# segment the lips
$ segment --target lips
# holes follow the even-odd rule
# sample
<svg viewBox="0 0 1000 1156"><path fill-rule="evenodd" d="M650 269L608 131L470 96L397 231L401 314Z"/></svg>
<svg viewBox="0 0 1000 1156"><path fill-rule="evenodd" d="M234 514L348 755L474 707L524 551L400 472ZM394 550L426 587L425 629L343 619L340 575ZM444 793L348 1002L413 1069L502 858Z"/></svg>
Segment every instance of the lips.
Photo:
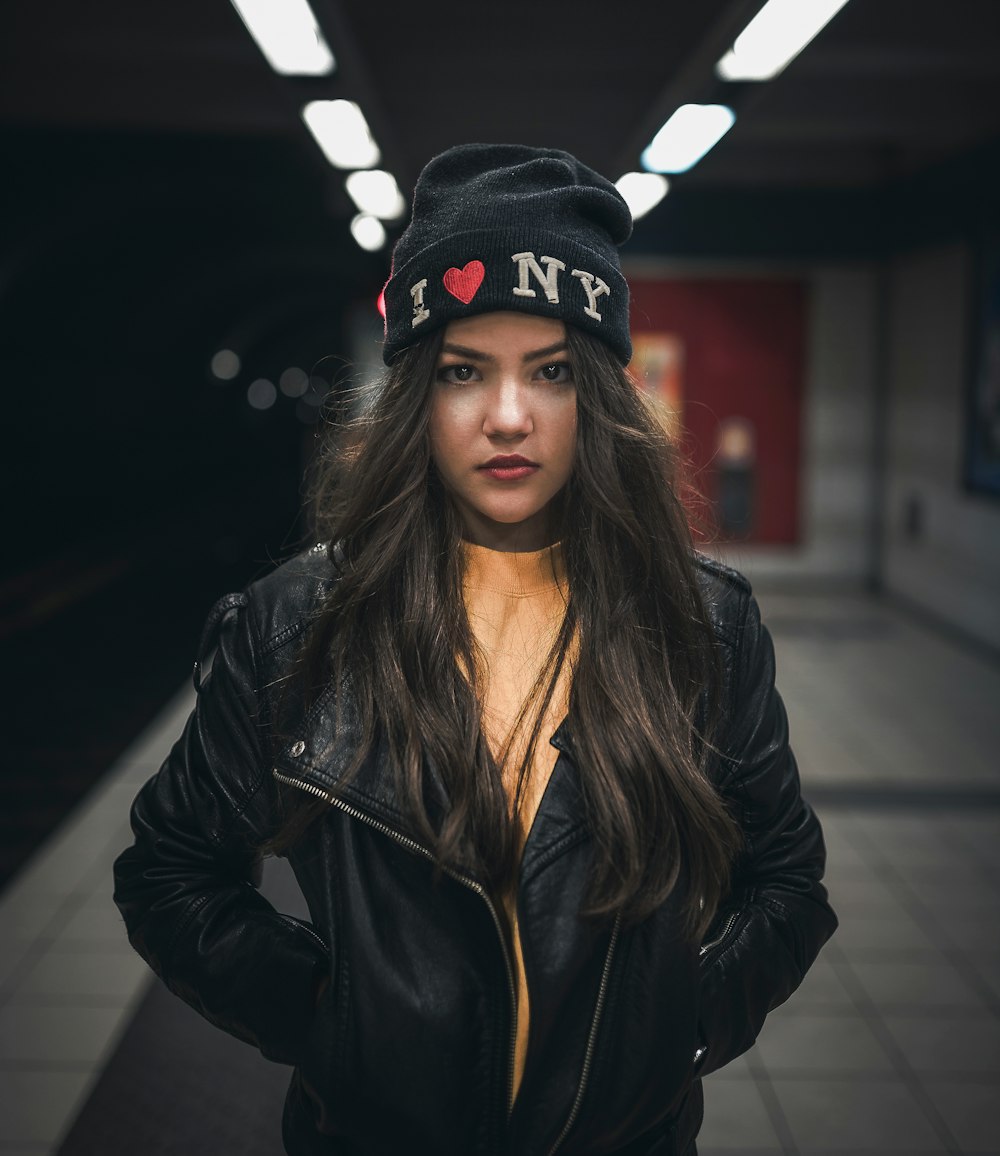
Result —
<svg viewBox="0 0 1000 1156"><path fill-rule="evenodd" d="M478 468L483 469L511 469L519 467L537 467L539 464L516 454L514 455L498 455L492 458Z"/></svg>
<svg viewBox="0 0 1000 1156"><path fill-rule="evenodd" d="M476 469L496 482L504 484L515 483L534 474L541 468L538 464L518 454L511 455L497 455Z"/></svg>

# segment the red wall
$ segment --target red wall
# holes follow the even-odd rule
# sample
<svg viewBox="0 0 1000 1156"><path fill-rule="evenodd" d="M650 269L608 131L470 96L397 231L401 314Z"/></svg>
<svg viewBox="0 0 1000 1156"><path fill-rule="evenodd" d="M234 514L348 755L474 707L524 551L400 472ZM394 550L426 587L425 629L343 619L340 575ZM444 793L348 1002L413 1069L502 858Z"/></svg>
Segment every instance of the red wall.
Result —
<svg viewBox="0 0 1000 1156"><path fill-rule="evenodd" d="M652 280L630 277L632 332L666 332L679 335L684 344L682 429L684 445L695 469L695 484L709 499L717 498L719 479L712 460L716 451L719 421L731 415L747 418L755 427L756 449L753 484L753 529L742 540L763 543L794 543L798 540L801 445L800 438L804 372L806 288L802 281L789 279L676 279Z"/></svg>

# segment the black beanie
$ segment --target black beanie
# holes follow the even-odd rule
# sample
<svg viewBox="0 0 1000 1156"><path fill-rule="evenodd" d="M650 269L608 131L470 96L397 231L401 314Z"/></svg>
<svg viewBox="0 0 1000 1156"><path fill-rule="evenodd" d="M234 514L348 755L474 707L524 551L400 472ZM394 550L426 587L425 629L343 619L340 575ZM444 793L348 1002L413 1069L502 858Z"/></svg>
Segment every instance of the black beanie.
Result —
<svg viewBox="0 0 1000 1156"><path fill-rule="evenodd" d="M625 365L631 357L627 284L622 276L616 247L629 238L632 223L628 206L611 182L564 151L518 145L464 144L450 149L428 162L416 182L411 221L394 248L391 276L385 287L385 361L388 365L398 352L453 319L500 310L520 311L560 319L603 339Z"/></svg>

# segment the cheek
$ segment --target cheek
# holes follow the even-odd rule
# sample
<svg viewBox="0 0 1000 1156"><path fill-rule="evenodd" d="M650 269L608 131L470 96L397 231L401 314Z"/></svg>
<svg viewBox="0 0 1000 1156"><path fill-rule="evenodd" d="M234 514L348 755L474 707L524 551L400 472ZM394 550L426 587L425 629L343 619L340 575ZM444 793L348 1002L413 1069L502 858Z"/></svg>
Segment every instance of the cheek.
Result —
<svg viewBox="0 0 1000 1156"><path fill-rule="evenodd" d="M563 414L559 423L559 456L567 472L571 472L575 461L577 442L577 409L574 401L573 407Z"/></svg>
<svg viewBox="0 0 1000 1156"><path fill-rule="evenodd" d="M447 395L439 395L432 406L429 418L428 428L431 456L440 473L446 476L456 464L456 457L460 457L468 440L466 429L468 422L463 420L463 407Z"/></svg>

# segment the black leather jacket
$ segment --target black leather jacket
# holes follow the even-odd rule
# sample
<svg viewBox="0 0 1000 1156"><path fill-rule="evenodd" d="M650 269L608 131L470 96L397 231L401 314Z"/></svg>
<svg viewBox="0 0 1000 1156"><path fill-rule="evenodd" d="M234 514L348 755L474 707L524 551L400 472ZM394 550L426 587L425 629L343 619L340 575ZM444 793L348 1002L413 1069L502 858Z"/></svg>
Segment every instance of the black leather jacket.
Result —
<svg viewBox="0 0 1000 1156"><path fill-rule="evenodd" d="M445 1156L687 1153L701 1121L701 1077L751 1047L768 1012L789 996L837 923L820 882L825 851L818 821L802 799L781 701L774 688L773 648L745 578L711 560L699 557L699 576L725 657L726 718L716 782L742 825L746 844L730 896L700 951L681 937L677 910L670 900L638 926L594 926L577 918L587 872L589 841L571 735L564 722L551 740L560 753L524 851L517 907L532 1011L524 1081L508 1115L515 992L497 904L475 878L439 876L398 808L385 752L372 750L358 775L288 855L311 912L311 926L276 912L255 888L260 846L280 821L279 781L325 797L345 766L345 742L333 742L333 687L278 735L273 714L296 647L335 572L319 547L218 604L205 631L215 658L192 717L161 770L141 791L132 810L135 843L116 861L116 898L133 944L171 989L212 1022L294 1069L284 1120L285 1145L294 1156L380 1156L407 1151ZM315 994L320 976L330 977L317 1006Z"/></svg>

